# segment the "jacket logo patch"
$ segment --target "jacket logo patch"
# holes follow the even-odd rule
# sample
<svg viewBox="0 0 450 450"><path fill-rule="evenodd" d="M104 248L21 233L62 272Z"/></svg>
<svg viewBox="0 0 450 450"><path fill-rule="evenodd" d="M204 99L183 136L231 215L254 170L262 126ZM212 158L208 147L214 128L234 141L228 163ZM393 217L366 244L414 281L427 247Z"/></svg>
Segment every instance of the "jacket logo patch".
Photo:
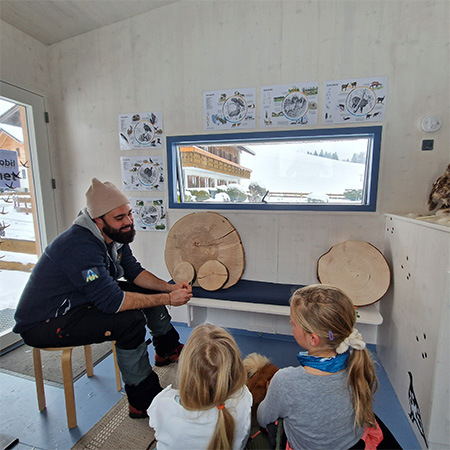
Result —
<svg viewBox="0 0 450 450"><path fill-rule="evenodd" d="M98 271L98 269L96 268L92 268L86 271L83 271L83 278L84 278L86 283L88 283L94 281L99 278Z"/></svg>

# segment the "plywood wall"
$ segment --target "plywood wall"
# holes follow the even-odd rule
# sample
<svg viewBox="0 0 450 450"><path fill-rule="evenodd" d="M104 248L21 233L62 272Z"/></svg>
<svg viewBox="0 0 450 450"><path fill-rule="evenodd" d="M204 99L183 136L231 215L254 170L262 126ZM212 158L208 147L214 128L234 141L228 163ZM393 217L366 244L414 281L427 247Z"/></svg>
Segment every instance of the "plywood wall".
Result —
<svg viewBox="0 0 450 450"><path fill-rule="evenodd" d="M1 75L11 82L18 76L23 87L45 91L51 117L50 136L57 189L58 216L61 229L68 227L84 202L84 194L93 176L120 184L120 155L118 133L118 114L145 111L162 111L166 135L203 134L202 93L206 90L254 87L300 81L318 81L320 87L325 81L350 77L388 76L388 100L383 132L378 208L376 213L256 213L236 212L224 213L241 235L246 256L244 278L305 284L316 282L316 259L334 244L347 239L365 240L383 250L384 212L426 212L426 201L432 182L444 171L449 159L449 27L449 2L440 1L271 1L183 1L47 47L48 61L42 55L42 47L8 25L8 33L2 32L2 48L14 45L17 59L10 70L2 64ZM168 277L163 255L167 232L139 232L134 246L136 255L146 267L162 277ZM442 115L444 126L431 136L420 131L421 118L431 114ZM428 152L419 151L424 138L435 139L435 150ZM169 210L169 227L185 213ZM29 57L34 44L40 57ZM25 56L16 49L19 45L25 46ZM151 154L164 154L164 149Z"/></svg>

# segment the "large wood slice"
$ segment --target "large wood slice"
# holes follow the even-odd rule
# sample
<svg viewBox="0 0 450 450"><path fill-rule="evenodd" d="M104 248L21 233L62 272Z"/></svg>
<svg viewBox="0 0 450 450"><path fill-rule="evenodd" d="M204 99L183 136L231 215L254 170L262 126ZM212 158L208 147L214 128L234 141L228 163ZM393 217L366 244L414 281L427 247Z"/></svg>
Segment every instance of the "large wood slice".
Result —
<svg viewBox="0 0 450 450"><path fill-rule="evenodd" d="M355 306L365 306L376 302L385 294L389 287L391 279L389 265L381 252L372 245L366 242L349 240L333 246L330 250L319 258L317 270L318 278L321 283L335 286L343 290L352 300Z"/></svg>
<svg viewBox="0 0 450 450"><path fill-rule="evenodd" d="M176 222L169 231L167 238L165 252L165 262L172 279L176 268L182 262L189 262L198 274L200 267L210 260L217 260L225 266L228 272L228 279L221 288L225 289L232 286L238 282L243 274L245 263L244 252L240 237L236 230L226 218L219 214L211 212L189 214ZM199 286L198 279L192 285Z"/></svg>

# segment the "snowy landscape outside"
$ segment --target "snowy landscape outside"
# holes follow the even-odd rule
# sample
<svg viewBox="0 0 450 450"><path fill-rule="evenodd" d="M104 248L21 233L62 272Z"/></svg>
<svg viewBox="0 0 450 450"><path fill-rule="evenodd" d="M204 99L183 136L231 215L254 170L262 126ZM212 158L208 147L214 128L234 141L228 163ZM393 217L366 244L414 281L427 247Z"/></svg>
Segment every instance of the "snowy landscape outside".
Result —
<svg viewBox="0 0 450 450"><path fill-rule="evenodd" d="M239 166L250 172L250 179L242 178L224 185L218 184L213 187L204 187L186 188L185 193L186 201L231 202L299 203L363 203L362 194L365 188L366 160L371 141L368 137L353 138L321 138L314 140L300 140L290 143L286 142L258 144L232 144L235 146L240 145L248 150L240 153ZM185 176L192 173L201 174L202 169L189 167L183 168ZM203 176L207 178L213 172L203 171ZM223 174L216 172L216 178L223 178ZM208 146L201 146L206 150Z"/></svg>
<svg viewBox="0 0 450 450"><path fill-rule="evenodd" d="M35 241L33 219L32 213L19 212L15 210L12 194L4 193L0 194L0 230L4 229L4 234L0 239L11 239ZM21 271L0 269L0 310L11 308L15 309L16 305L24 286L29 278L30 273ZM3 251L0 243L0 261L9 262L18 262L24 265L37 263L37 255L28 254Z"/></svg>
<svg viewBox="0 0 450 450"><path fill-rule="evenodd" d="M24 141L24 134L27 130L22 128L23 123L21 117L24 107L4 99L0 99L0 134L2 138L0 178L0 331L2 336L14 324L13 315L22 291L30 275L31 269L37 261L37 254L17 253L16 250L35 252L35 241L33 217L29 187L28 147ZM32 250L25 250L24 247L30 247ZM32 245L27 246L26 242Z"/></svg>

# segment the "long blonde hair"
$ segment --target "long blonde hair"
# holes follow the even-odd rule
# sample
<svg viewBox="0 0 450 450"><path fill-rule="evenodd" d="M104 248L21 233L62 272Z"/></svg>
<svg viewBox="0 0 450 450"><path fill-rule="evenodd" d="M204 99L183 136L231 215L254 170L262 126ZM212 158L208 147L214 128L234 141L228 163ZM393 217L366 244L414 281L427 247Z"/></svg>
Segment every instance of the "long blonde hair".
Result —
<svg viewBox="0 0 450 450"><path fill-rule="evenodd" d="M333 286L317 284L308 286L295 291L290 300L292 316L299 326L307 332L316 334L320 339L321 344L330 349L335 350L352 333L356 320L356 313L353 303L343 291ZM355 412L355 425L362 427L366 425L375 428L375 417L372 406L373 396L378 386L374 364L366 348L362 350L350 349L347 367L348 383L352 397L352 401Z"/></svg>
<svg viewBox="0 0 450 450"><path fill-rule="evenodd" d="M218 406L218 418L212 439L207 450L224 449L232 448L235 429L235 423L233 417L224 405L226 400L234 393L243 387L246 381L246 376L240 352L232 336L221 327L207 324L198 326L194 329L181 354L179 372L180 401L183 407L189 410L206 410Z"/></svg>

